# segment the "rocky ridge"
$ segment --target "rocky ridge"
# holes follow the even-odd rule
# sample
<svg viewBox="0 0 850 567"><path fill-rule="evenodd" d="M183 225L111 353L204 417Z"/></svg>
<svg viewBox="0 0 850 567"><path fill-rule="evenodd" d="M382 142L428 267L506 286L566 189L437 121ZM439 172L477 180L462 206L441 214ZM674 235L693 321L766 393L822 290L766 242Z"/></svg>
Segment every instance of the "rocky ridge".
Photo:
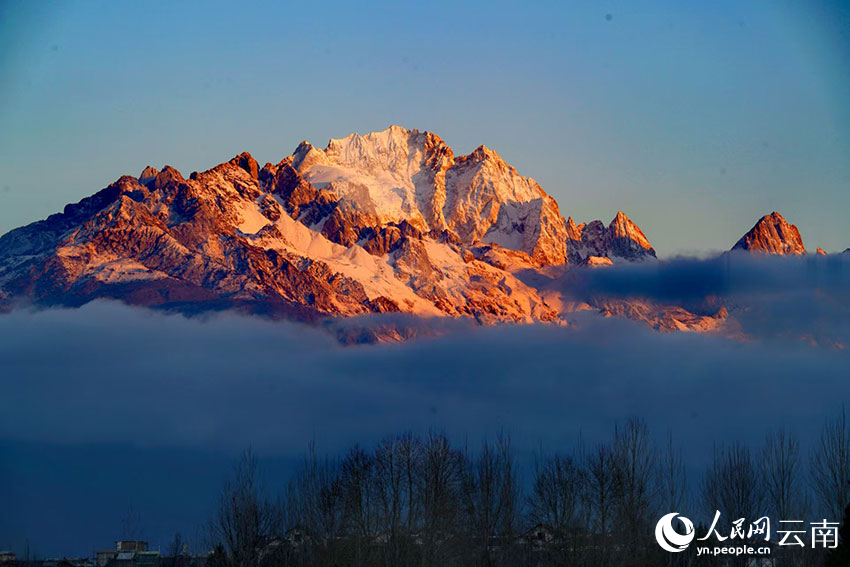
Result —
<svg viewBox="0 0 850 567"><path fill-rule="evenodd" d="M585 263L594 263L588 258L607 258L611 260L624 260L631 261L651 259L656 259L656 253L641 229L630 220L621 210L607 227L599 220L576 225L571 216L567 221L567 256L570 263L578 264Z"/></svg>
<svg viewBox="0 0 850 567"><path fill-rule="evenodd" d="M137 177L123 176L101 191L47 218L0 236L0 310L18 303L76 306L101 298L186 313L227 309L310 322L394 312L422 317L464 319L480 324L546 322L567 322L569 314L585 309L638 320L660 330L715 331L724 325L728 312L721 305L694 312L677 305L662 305L638 298L627 300L598 297L579 299L555 292L545 283L547 270L572 270L654 260L657 254L642 231L622 211L606 226L600 221L578 224L562 217L557 203L533 179L522 176L493 151L482 145L467 156L458 156L437 135L393 126L384 131L331 140L323 151L304 141L279 163L261 165L247 152L203 172L194 172L187 178L169 165L160 170L147 166ZM739 243L748 250L779 250L777 240L796 250L800 234L775 213L761 220ZM387 324L379 333L348 325L335 327L341 341L401 340L417 333Z"/></svg>

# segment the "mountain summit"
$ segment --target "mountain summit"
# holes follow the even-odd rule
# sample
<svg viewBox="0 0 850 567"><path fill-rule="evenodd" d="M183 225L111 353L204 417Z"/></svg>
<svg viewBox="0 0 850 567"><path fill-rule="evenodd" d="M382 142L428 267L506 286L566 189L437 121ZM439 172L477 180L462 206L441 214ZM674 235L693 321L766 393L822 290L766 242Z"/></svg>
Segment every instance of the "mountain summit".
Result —
<svg viewBox="0 0 850 567"><path fill-rule="evenodd" d="M301 196L286 201L288 212L299 211L293 218L302 220L335 242L347 245L369 238L384 225L406 223L421 232L470 244L479 241L495 243L503 247L526 252L536 261L545 264L563 264L566 258L566 230L556 202L533 179L521 176L494 151L482 145L468 155L458 157L436 134L392 126L386 130L363 135L353 134L341 139L331 139L324 151L303 142L290 157L275 166L267 165L263 171L264 178L270 182L272 189L288 193L291 187L300 186L300 191L323 196L323 210L312 207L302 210Z"/></svg>
<svg viewBox="0 0 850 567"><path fill-rule="evenodd" d="M805 255L806 251L800 234L796 226L789 224L777 211L764 216L733 246L732 250L742 250L752 252L779 255Z"/></svg>

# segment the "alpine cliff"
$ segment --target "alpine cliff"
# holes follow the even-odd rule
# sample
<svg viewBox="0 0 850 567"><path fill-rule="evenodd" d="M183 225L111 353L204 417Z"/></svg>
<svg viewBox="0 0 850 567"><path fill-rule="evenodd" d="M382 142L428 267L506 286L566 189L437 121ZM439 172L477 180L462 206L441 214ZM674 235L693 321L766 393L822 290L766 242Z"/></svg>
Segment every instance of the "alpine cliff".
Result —
<svg viewBox="0 0 850 567"><path fill-rule="evenodd" d="M806 251L800 234L796 226L789 224L777 211L764 216L733 246L732 250L740 250L757 253L780 255L805 255Z"/></svg>
<svg viewBox="0 0 850 567"><path fill-rule="evenodd" d="M459 156L435 134L393 126L383 131L331 140L323 150L304 142L277 164L260 165L246 152L203 172L194 172L187 178L171 166L145 168L137 178L126 174L101 191L43 220L14 230L0 238L0 309L18 304L77 306L102 298L187 313L231 309L310 322L386 312L473 320L480 324L507 322L564 322L566 314L584 308L635 319L662 330L714 330L727 318L721 305L693 312L678 305L659 305L643 300L600 297L580 301L555 289L550 276L559 271L655 260L655 251L641 229L619 211L607 226L598 220L579 224L563 217L557 203L534 180L521 175L492 150L482 145L468 155ZM735 246L749 250L803 250L798 232L776 213L763 219ZM402 331L354 340L405 337Z"/></svg>
<svg viewBox="0 0 850 567"><path fill-rule="evenodd" d="M578 263L592 264L599 261L593 259L606 258L616 258L633 261L656 257L655 251L639 227L629 220L623 212L618 212L616 216L606 228L602 222L598 220L577 225L570 216L567 222L567 239L568 258L571 263Z"/></svg>

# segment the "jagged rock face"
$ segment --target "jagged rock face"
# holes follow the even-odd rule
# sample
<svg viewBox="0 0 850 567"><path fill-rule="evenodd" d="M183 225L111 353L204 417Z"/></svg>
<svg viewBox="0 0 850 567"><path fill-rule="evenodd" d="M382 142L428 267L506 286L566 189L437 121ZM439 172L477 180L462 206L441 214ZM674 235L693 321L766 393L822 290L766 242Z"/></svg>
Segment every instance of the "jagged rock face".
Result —
<svg viewBox="0 0 850 567"><path fill-rule="evenodd" d="M654 250L640 228L628 219L624 213L619 212L609 225L606 235L606 243L610 256L633 260L648 257L657 257Z"/></svg>
<svg viewBox="0 0 850 567"><path fill-rule="evenodd" d="M655 251L640 228L636 225L622 212L618 212L607 228L601 221L597 220L587 223L576 225L571 216L567 222L567 253L570 263L582 265L600 265L600 260L588 261L590 257L617 260L637 261L656 257Z"/></svg>
<svg viewBox="0 0 850 567"><path fill-rule="evenodd" d="M308 184L312 189L301 187L300 192L324 196L325 201L334 203L331 209L318 212L302 219L336 242L350 244L364 237L364 232L388 224L406 222L424 233L447 233L463 244L494 243L506 248L524 251L541 264L563 264L566 257L566 229L557 204L533 179L522 177L495 152L482 145L467 156L455 157L450 147L434 134L392 126L388 130L362 135L354 134L342 139L332 139L323 151L303 141L291 156L276 166L269 166L262 178L271 180L283 169L292 168L290 185Z"/></svg>
<svg viewBox="0 0 850 567"><path fill-rule="evenodd" d="M232 308L308 321L327 316L348 316L396 311L428 316L468 317L483 323L549 321L558 316L535 292L508 272L470 256L448 233L428 234L409 221L350 228L341 213L334 234L344 241L350 230L363 244L340 245L301 221L322 220L325 228L339 206L333 191L305 182L290 161L261 169L249 154L241 154L230 161L186 179L169 165L159 171L147 167L139 179L126 175L105 189L49 218L12 231L0 239L0 305L7 305L9 297L26 298L40 305L78 305L99 297L116 298L129 303L191 311Z"/></svg>
<svg viewBox="0 0 850 567"><path fill-rule="evenodd" d="M331 141L323 151L305 142L279 163L262 166L247 152L187 180L173 167L145 168L139 177L123 176L110 186L50 217L0 237L0 311L9 310L14 302L29 301L39 305L80 305L97 298L112 298L133 304L190 312L232 309L310 322L389 312L470 320L480 323L562 321L577 302L548 287L549 271L570 271L568 264L594 267L656 256L644 233L620 212L607 227L600 220L578 225L561 217L556 203L531 179L523 177L485 146L458 158L436 135L393 127L385 131ZM662 329L707 329L726 316L696 315L680 307L598 297L582 304L605 315L627 316ZM414 324L407 327L387 323L384 329L333 325L341 341L401 340L418 334Z"/></svg>
<svg viewBox="0 0 850 567"><path fill-rule="evenodd" d="M752 229L748 232L733 246L732 250L742 250L751 252L781 255L802 255L806 253L800 234L796 226L789 224L778 212L774 212L761 218Z"/></svg>

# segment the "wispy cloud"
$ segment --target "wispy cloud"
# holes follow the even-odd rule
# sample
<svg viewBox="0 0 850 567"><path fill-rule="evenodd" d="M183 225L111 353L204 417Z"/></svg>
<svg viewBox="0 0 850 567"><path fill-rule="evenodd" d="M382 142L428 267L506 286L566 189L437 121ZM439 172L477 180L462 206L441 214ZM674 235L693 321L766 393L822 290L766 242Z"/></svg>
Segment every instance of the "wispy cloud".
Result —
<svg viewBox="0 0 850 567"><path fill-rule="evenodd" d="M614 269L573 270L544 284L576 299L589 300L594 297L634 298L651 300L663 304L679 305L696 313L712 314L722 305L728 307L747 334L756 339L779 337L808 340L826 346L850 347L850 254L821 257L784 257L760 256L735 253L708 259L680 258L667 261L618 266Z"/></svg>

